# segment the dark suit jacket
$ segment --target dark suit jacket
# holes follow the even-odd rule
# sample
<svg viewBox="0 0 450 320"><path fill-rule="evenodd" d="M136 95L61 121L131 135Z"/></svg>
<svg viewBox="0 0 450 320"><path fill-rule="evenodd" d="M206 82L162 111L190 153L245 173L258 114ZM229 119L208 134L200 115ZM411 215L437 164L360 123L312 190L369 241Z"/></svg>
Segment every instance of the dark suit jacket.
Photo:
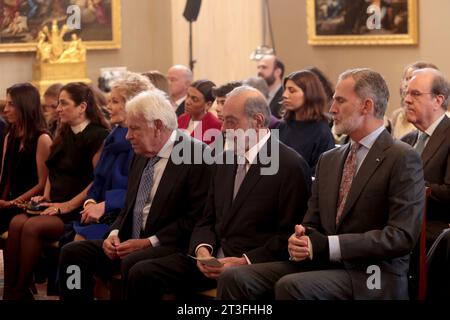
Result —
<svg viewBox="0 0 450 320"><path fill-rule="evenodd" d="M210 129L214 129L218 130L216 134L220 134L221 127L222 125L221 121L217 118L211 113L207 112L201 120L201 131L196 131L200 128L194 130L191 134L191 136L196 138L206 143L206 144L210 144L215 141L215 135L211 136L205 133ZM187 129L190 121L190 114L186 113L178 118L178 129Z"/></svg>
<svg viewBox="0 0 450 320"><path fill-rule="evenodd" d="M183 100L183 102L178 105L178 106L175 112L176 112L177 117L180 117L185 111L185 100Z"/></svg>
<svg viewBox="0 0 450 320"><path fill-rule="evenodd" d="M430 240L435 239L443 229L447 228L450 221L450 120L446 115L443 120L438 125L423 151L422 156L424 175L426 185L431 187L431 194L427 204L427 236ZM419 131L415 131L408 134L401 139L411 145L415 144L417 140Z"/></svg>
<svg viewBox="0 0 450 320"><path fill-rule="evenodd" d="M275 146L279 146L279 169L275 175L261 175L260 169L266 166L261 163L261 154L275 155L276 151L271 147L271 137L258 155L259 161L251 165L233 202L234 181L237 165L233 164L217 164L212 178L204 216L195 227L192 235L190 251L194 254L196 247L200 244L210 244L214 249L213 256L219 247L223 249L225 256L241 257L244 253L254 263L286 259L288 255L287 248L287 239L293 231L295 224L301 221L306 211L307 200L310 193L310 179L309 169L306 161L294 151L278 141L273 141Z"/></svg>
<svg viewBox="0 0 450 320"><path fill-rule="evenodd" d="M339 225L335 223L340 183L345 160L350 149L349 144L329 151L323 154L317 165L316 178L308 206L308 210L303 223L311 240L313 249L313 263L319 268L343 268L347 270L352 280L353 291L355 299L408 299L407 273L409 266L409 256L419 236L425 193L421 160L418 154L409 145L393 139L387 131L383 131L377 139L367 155L352 183ZM342 259L342 263L337 266L330 263L328 236L338 234ZM381 290L369 290L366 285L369 275L366 268L371 265L377 265L381 271Z"/></svg>
<svg viewBox="0 0 450 320"><path fill-rule="evenodd" d="M281 110L282 104L278 103L283 100L282 99L283 90L283 86L281 86L274 96L270 104L270 107L272 115L279 119L281 118Z"/></svg>
<svg viewBox="0 0 450 320"><path fill-rule="evenodd" d="M149 213L143 233L142 238L156 235L162 245L169 246L176 246L185 251L188 246L192 229L204 210L204 206L210 179L211 167L205 164L175 164L170 157L162 176ZM131 162L128 180L128 187L126 197L125 207L111 227L111 230L119 229L119 237L123 242L131 237L133 211L142 173L149 159L136 155ZM178 131L177 138L172 155L181 148L191 148L190 161L194 159L194 148L201 150L207 148L204 144Z"/></svg>

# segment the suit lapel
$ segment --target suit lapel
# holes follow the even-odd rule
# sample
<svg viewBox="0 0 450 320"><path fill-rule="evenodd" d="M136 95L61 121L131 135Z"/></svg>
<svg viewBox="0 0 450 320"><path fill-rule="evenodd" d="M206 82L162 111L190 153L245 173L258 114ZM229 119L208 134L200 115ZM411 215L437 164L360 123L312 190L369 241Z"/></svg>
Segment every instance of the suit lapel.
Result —
<svg viewBox="0 0 450 320"><path fill-rule="evenodd" d="M356 201L370 178L374 173L379 166L383 161L385 157L385 150L392 145L393 139L387 131L383 131L372 146L360 167L360 168L356 175L353 179L351 187L345 203L342 215L340 221L343 221ZM338 229L339 225L335 228Z"/></svg>
<svg viewBox="0 0 450 320"><path fill-rule="evenodd" d="M424 149L422 155L423 166L425 167L431 158L432 158L446 138L448 138L446 134L448 129L450 125L450 118L449 120L446 115L443 120L439 123Z"/></svg>

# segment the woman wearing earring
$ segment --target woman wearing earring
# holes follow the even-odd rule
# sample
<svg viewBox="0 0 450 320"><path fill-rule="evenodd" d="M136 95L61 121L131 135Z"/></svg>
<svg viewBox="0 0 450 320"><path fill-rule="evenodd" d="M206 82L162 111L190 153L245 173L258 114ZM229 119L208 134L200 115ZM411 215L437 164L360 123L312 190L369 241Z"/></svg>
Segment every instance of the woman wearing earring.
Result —
<svg viewBox="0 0 450 320"><path fill-rule="evenodd" d="M6 94L6 104L4 110L4 115L9 124L4 141L0 179L0 235L8 229L10 221L21 210L16 206L43 192L48 173L45 163L50 153L50 148L52 141L48 133L43 113L40 104L40 98L38 90L32 85L28 83L19 83L7 89Z"/></svg>
<svg viewBox="0 0 450 320"><path fill-rule="evenodd" d="M5 254L5 284L4 299L18 300L33 299L29 289L34 270L39 260L44 244L50 242L58 241L64 233L64 225L80 219L80 210L87 193L92 183L94 168L99 158L103 142L108 133L108 125L95 102L94 95L91 89L85 83L70 83L62 87L59 96L59 102L57 110L60 121L60 126L51 149L51 153L46 163L49 172L43 196L37 196L31 199L47 208L37 215L18 214L10 222L8 239Z"/></svg>
<svg viewBox="0 0 450 320"><path fill-rule="evenodd" d="M214 101L212 90L215 85L212 81L206 80L199 80L192 83L190 87L188 88L187 97L185 101L185 113L178 118L178 123L179 129L185 129L192 136L208 144L214 142L216 135L220 134L221 126L221 122L212 113L208 112ZM211 128L216 130L214 131L208 132Z"/></svg>
<svg viewBox="0 0 450 320"><path fill-rule="evenodd" d="M326 113L327 103L327 99L322 84L316 75L310 71L303 70L294 72L287 76L284 81L283 104L285 110L284 119L278 126L280 140L298 152L308 163L314 174L315 167L319 157L322 153L330 149L334 148L334 140L328 124L328 118Z"/></svg>

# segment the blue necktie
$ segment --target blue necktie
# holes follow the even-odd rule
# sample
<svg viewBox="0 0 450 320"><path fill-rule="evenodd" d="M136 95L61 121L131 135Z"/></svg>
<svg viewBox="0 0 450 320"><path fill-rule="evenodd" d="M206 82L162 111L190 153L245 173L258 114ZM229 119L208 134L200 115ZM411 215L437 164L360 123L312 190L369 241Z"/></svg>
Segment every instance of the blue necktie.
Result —
<svg viewBox="0 0 450 320"><path fill-rule="evenodd" d="M143 171L140 182L135 204L133 214L132 239L139 239L141 230L142 229L143 219L142 215L145 204L150 201L151 196L150 195L153 184L154 167L156 163L160 160L160 157L156 156L150 159L147 164Z"/></svg>

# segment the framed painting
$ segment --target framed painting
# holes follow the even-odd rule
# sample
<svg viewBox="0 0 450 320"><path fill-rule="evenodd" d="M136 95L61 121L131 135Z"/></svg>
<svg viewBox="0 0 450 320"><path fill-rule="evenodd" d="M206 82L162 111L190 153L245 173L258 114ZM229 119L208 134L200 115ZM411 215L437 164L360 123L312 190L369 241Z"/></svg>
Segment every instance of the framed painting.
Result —
<svg viewBox="0 0 450 320"><path fill-rule="evenodd" d="M88 49L109 49L120 48L121 42L120 0L0 0L0 52L14 52L35 51L39 31L45 26L51 27L52 21L56 20L59 27L67 23L70 29L65 36L65 40L69 41L72 33L76 33L81 38Z"/></svg>
<svg viewBox="0 0 450 320"><path fill-rule="evenodd" d="M307 23L308 43L312 45L410 45L417 44L418 35L417 16L417 0L307 0Z"/></svg>

